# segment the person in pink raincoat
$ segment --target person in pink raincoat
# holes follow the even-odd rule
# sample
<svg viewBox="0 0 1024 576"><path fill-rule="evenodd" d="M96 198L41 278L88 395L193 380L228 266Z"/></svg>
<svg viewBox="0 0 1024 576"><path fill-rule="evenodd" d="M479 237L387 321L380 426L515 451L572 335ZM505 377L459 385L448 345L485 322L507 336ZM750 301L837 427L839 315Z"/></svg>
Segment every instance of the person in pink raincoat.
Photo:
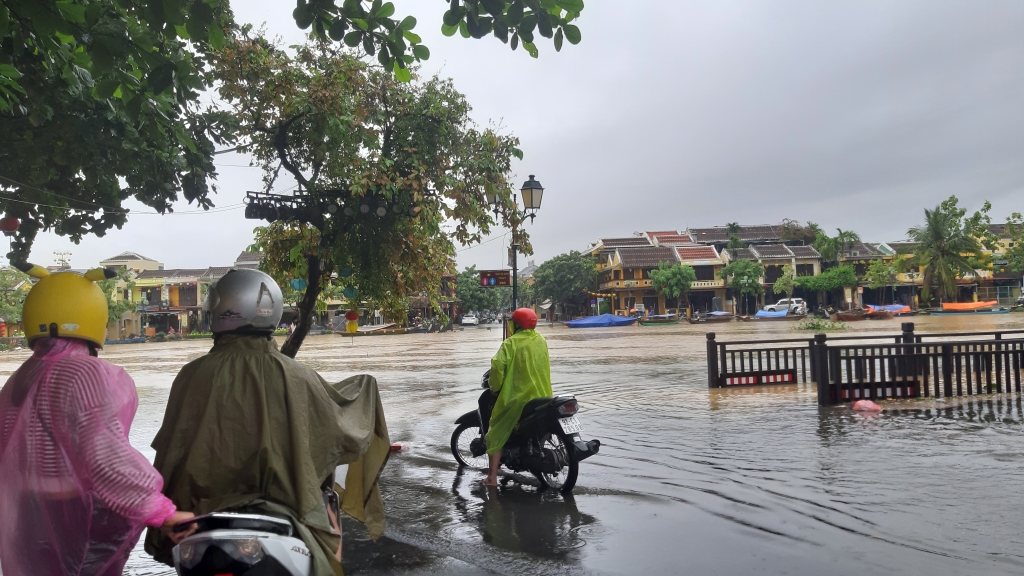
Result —
<svg viewBox="0 0 1024 576"><path fill-rule="evenodd" d="M139 402L134 383L124 370L97 358L97 351L103 344L108 315L106 297L94 282L112 274L100 268L83 275L72 272L49 273L38 266L24 265L18 268L39 279L24 301L23 324L33 355L10 377L0 392L0 570L7 576L36 575L119 576L145 525L164 528L170 536L172 526L194 515L177 511L172 502L161 494L162 478L144 456L131 446L127 436ZM173 534L177 541L185 534Z"/></svg>

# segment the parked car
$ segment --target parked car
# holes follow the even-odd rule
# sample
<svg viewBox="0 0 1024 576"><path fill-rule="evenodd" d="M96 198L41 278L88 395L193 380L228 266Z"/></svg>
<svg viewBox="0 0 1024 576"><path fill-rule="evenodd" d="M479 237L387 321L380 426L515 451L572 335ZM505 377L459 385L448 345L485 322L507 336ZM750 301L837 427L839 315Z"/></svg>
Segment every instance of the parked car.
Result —
<svg viewBox="0 0 1024 576"><path fill-rule="evenodd" d="M796 312L799 310L806 310L806 302L801 298L793 298L789 299L781 299L774 304L764 306L763 310L774 312L784 311Z"/></svg>
<svg viewBox="0 0 1024 576"><path fill-rule="evenodd" d="M461 325L466 326L470 325L474 326L479 326L479 319L473 314L467 314L462 317Z"/></svg>

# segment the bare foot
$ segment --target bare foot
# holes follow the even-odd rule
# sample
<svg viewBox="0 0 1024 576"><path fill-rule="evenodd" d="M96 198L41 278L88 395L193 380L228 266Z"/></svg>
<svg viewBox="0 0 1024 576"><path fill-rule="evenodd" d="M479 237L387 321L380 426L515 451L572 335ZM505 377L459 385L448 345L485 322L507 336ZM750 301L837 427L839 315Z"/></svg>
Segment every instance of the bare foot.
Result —
<svg viewBox="0 0 1024 576"><path fill-rule="evenodd" d="M497 487L498 483L496 479L495 479L486 478L481 481L482 485L492 487Z"/></svg>

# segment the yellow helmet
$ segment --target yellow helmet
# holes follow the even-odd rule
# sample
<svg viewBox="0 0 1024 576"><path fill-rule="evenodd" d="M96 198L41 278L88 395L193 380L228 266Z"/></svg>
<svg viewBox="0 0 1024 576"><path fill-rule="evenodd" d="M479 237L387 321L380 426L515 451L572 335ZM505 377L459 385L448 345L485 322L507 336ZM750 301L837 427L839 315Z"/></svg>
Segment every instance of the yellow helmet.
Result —
<svg viewBox="0 0 1024 576"><path fill-rule="evenodd" d="M48 336L82 339L103 347L108 321L107 298L95 282L102 279L116 277L115 271L102 268L91 270L84 275L69 271L51 274L44 268L30 264L18 264L17 268L39 280L32 288L24 301L22 319L25 334L29 344L36 338Z"/></svg>

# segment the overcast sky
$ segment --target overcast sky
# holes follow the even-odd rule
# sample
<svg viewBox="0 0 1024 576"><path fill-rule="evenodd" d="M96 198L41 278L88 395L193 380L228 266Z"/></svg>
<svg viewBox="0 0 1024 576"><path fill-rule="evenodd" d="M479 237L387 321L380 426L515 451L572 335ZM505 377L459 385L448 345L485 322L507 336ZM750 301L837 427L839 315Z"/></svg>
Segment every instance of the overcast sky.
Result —
<svg viewBox="0 0 1024 576"><path fill-rule="evenodd" d="M478 41L443 37L439 31L445 0L396 0L398 15L413 14L432 56L422 73L448 75L467 96L481 125L494 120L519 137L526 157L517 166L516 184L534 173L546 188L543 206L530 230L538 262L567 250L582 249L595 238L628 235L633 232L740 223L763 224L790 218L857 231L866 241L898 240L923 217L922 210L955 193L971 211L990 199L997 221L1024 206L1024 2L877 1L871 2L676 0L629 2L589 0L579 23L584 41L555 53L549 41L539 41L541 56L536 61L490 37ZM47 233L38 238L32 260L49 265L54 250L71 250L73 267L84 267L128 249L178 267L228 266L250 241L253 225L237 208L211 214L136 215L119 231L75 245ZM235 1L238 20L260 24L292 45L302 39L290 16L294 3L283 0ZM230 208L261 183L259 171L238 155L220 155L217 206ZM459 265L495 268L504 264L500 231L488 243L459 252Z"/></svg>

